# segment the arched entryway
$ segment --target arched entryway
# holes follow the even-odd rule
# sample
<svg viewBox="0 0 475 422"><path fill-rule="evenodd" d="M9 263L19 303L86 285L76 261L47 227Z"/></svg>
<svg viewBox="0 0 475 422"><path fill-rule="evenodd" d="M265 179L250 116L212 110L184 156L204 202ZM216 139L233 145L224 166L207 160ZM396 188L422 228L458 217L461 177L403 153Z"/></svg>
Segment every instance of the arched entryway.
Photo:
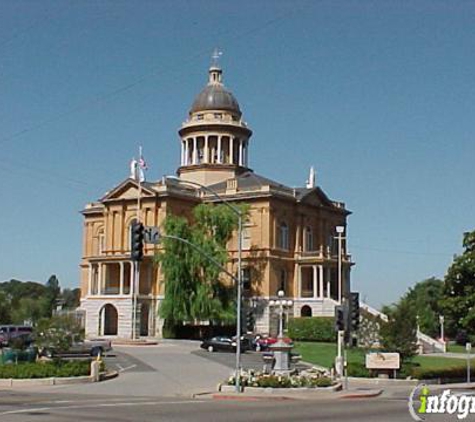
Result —
<svg viewBox="0 0 475 422"><path fill-rule="evenodd" d="M304 305L301 309L301 317L312 317L312 310L309 305Z"/></svg>
<svg viewBox="0 0 475 422"><path fill-rule="evenodd" d="M149 334L149 305L146 303L141 303L140 325L140 336L148 336Z"/></svg>
<svg viewBox="0 0 475 422"><path fill-rule="evenodd" d="M117 310L114 306L110 304L106 304L100 311L100 327L99 331L100 335L112 335L114 336L118 334L118 314Z"/></svg>

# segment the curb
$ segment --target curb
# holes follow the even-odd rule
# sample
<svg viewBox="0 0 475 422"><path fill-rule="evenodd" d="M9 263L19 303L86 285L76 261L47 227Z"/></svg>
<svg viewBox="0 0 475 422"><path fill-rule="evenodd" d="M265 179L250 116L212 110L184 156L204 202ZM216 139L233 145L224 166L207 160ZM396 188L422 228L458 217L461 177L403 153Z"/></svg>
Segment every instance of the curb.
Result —
<svg viewBox="0 0 475 422"><path fill-rule="evenodd" d="M374 398L379 396L385 391L381 389L380 390L376 390L371 392L366 393L362 392L357 392L340 395L338 398L341 399L353 399L370 398Z"/></svg>
<svg viewBox="0 0 475 422"><path fill-rule="evenodd" d="M159 344L158 341L147 341L139 340L135 341L131 340L115 340L112 342L112 346L119 346L136 347L140 347L155 346Z"/></svg>
<svg viewBox="0 0 475 422"><path fill-rule="evenodd" d="M259 396L235 395L229 394L222 394L216 393L211 396L212 399L217 400L223 400L246 401L278 401L295 400L298 398L293 398L286 396L277 396L273 395Z"/></svg>
<svg viewBox="0 0 475 422"><path fill-rule="evenodd" d="M9 388L31 386L56 386L63 385L84 384L93 383L94 381L92 376L81 376L79 377L58 377L44 378L22 379L0 379L0 388L5 387ZM101 372L99 382L109 380L118 377L119 373L116 371L112 371L108 372L102 373Z"/></svg>

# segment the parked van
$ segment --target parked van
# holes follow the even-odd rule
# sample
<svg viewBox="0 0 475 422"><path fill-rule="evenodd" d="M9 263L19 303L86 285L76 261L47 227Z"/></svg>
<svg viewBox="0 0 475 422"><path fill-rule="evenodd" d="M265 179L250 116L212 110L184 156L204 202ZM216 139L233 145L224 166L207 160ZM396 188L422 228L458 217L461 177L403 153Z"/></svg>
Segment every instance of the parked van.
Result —
<svg viewBox="0 0 475 422"><path fill-rule="evenodd" d="M25 336L32 333L32 327L28 326L20 325L0 325L0 346L7 346L10 340L18 337Z"/></svg>

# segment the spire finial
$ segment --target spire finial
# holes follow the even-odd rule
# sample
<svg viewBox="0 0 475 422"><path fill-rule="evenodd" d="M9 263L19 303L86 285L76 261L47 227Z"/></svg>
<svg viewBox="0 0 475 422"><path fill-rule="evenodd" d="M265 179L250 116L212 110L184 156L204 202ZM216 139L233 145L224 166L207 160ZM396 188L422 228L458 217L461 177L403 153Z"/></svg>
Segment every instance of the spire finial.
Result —
<svg viewBox="0 0 475 422"><path fill-rule="evenodd" d="M315 170L313 166L311 166L309 174L309 178L306 185L307 189L311 189L315 188L316 184L316 177Z"/></svg>
<svg viewBox="0 0 475 422"><path fill-rule="evenodd" d="M211 63L211 67L219 67L218 61L223 54L223 52L221 51L216 47L213 52L211 57L212 59Z"/></svg>

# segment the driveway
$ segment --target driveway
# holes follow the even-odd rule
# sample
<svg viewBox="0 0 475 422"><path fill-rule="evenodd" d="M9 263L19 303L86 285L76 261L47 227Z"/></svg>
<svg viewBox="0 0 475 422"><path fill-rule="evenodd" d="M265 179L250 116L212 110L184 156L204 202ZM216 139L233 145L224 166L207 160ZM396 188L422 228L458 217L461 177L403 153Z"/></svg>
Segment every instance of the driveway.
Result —
<svg viewBox="0 0 475 422"><path fill-rule="evenodd" d="M165 340L154 346L115 346L112 355L106 358L107 365L112 369L120 371L119 377L105 382L64 386L40 387L18 387L25 390L58 391L74 394L92 394L118 396L141 397L147 396L152 397L189 396L195 393L215 391L217 384L228 378L232 370L222 364L200 356L192 352L199 349L199 342L185 341L169 341Z"/></svg>

